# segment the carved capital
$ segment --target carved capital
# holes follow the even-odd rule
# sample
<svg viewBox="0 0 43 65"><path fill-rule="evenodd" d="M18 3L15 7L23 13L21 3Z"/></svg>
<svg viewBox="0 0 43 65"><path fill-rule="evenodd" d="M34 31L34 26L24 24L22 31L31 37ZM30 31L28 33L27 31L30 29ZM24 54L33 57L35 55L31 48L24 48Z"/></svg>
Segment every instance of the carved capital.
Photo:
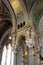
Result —
<svg viewBox="0 0 43 65"><path fill-rule="evenodd" d="M27 48L30 48L34 46L35 46L35 41L32 39L27 40L25 41L27 46L29 47Z"/></svg>

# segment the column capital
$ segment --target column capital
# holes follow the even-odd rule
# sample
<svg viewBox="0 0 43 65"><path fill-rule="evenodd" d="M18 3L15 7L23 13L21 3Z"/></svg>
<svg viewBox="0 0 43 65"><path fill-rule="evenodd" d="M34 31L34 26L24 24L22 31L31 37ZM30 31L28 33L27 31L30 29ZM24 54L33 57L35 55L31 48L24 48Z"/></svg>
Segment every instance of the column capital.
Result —
<svg viewBox="0 0 43 65"><path fill-rule="evenodd" d="M30 48L34 46L35 46L35 41L32 39L27 40L25 41L27 46Z"/></svg>

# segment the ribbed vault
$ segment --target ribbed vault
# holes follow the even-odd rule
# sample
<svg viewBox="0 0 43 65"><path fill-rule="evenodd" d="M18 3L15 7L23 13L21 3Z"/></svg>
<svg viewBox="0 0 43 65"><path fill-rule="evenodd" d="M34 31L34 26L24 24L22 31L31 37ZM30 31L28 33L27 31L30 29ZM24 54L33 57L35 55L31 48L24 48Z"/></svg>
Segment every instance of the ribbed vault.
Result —
<svg viewBox="0 0 43 65"><path fill-rule="evenodd" d="M38 25L42 15L43 15L43 0L39 0L37 4L33 7L32 12L33 23L35 27L36 29Z"/></svg>

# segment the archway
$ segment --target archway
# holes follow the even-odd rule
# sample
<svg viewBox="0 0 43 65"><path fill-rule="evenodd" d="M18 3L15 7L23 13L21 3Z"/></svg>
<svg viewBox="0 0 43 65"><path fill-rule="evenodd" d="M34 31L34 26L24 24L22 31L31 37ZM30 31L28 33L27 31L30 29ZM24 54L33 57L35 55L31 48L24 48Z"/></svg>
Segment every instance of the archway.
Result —
<svg viewBox="0 0 43 65"><path fill-rule="evenodd" d="M43 14L42 16L39 23L39 34L40 32L39 42L41 45L41 59L43 59Z"/></svg>
<svg viewBox="0 0 43 65"><path fill-rule="evenodd" d="M17 65L28 65L29 63L28 64L29 58L29 57L28 54L29 56L28 51L28 47L26 45L25 40L26 40L25 36L21 35L18 40L18 44L17 51Z"/></svg>

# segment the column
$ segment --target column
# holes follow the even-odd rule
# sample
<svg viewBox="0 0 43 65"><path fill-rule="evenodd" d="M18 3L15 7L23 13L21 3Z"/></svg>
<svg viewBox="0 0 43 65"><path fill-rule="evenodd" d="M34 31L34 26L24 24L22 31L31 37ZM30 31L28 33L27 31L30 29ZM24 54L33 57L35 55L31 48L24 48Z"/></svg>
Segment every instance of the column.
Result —
<svg viewBox="0 0 43 65"><path fill-rule="evenodd" d="M37 58L36 61L37 59L37 64L35 65L40 65L40 61L39 52L36 57Z"/></svg>
<svg viewBox="0 0 43 65"><path fill-rule="evenodd" d="M12 61L11 59L11 65L16 65L17 57L17 46L15 45L13 46L12 47L12 59L11 57Z"/></svg>
<svg viewBox="0 0 43 65"><path fill-rule="evenodd" d="M32 47L30 48L29 49L29 63L30 65L34 65L34 57L32 53L33 53L33 51Z"/></svg>
<svg viewBox="0 0 43 65"><path fill-rule="evenodd" d="M11 65L11 51L12 53L11 49L12 51L11 44L8 44L7 51L6 63L6 65L9 65L7 64Z"/></svg>
<svg viewBox="0 0 43 65"><path fill-rule="evenodd" d="M39 48L35 50L35 55L36 53L35 58L35 65L40 65L40 48Z"/></svg>
<svg viewBox="0 0 43 65"><path fill-rule="evenodd" d="M34 65L34 61L33 50L33 42L31 38L30 40L26 42L27 47L28 45L29 51L29 65Z"/></svg>
<svg viewBox="0 0 43 65"><path fill-rule="evenodd" d="M16 37L13 33L12 36L12 58L11 65L16 65L17 61L16 63L17 59L17 46L16 41Z"/></svg>
<svg viewBox="0 0 43 65"><path fill-rule="evenodd" d="M35 46L36 50L33 51L35 52L36 51L35 55L36 54L34 57L35 59L36 57L36 61L34 58L35 62L35 65L40 65L40 55L39 57L40 53L40 48L39 47L40 45L37 40L38 40L38 38L35 30L32 28L31 31L31 37L34 41L35 39Z"/></svg>

